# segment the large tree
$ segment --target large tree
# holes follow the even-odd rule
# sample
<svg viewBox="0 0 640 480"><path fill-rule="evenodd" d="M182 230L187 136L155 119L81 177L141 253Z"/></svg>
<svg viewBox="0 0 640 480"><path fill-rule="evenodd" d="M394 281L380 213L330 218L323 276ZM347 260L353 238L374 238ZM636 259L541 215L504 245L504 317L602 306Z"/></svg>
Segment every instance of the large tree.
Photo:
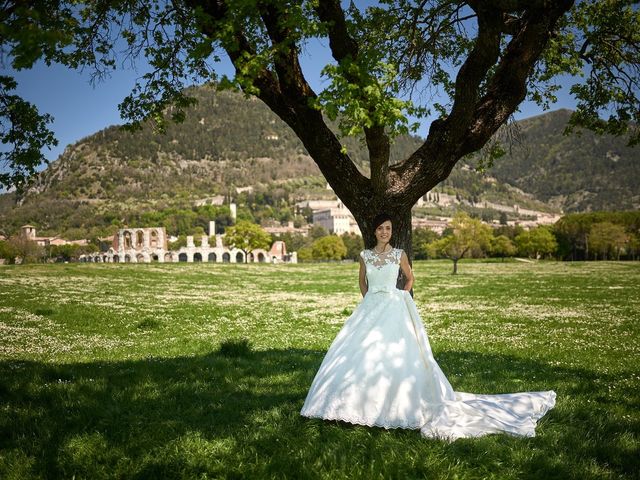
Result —
<svg viewBox="0 0 640 480"><path fill-rule="evenodd" d="M245 262L247 264L249 255L252 250L271 248L271 236L258 225L247 221L239 221L236 225L226 228L225 233L224 242L227 246L240 249L244 252Z"/></svg>
<svg viewBox="0 0 640 480"><path fill-rule="evenodd" d="M553 233L546 226L538 226L538 227L531 229L520 234L515 239L515 243L518 249L521 253L537 260L539 258L554 254L557 250L558 246L557 241Z"/></svg>
<svg viewBox="0 0 640 480"><path fill-rule="evenodd" d="M615 224L608 221L592 224L588 240L590 250L594 255L597 260L599 253L604 260L607 260L609 254L619 260L621 252L628 243L630 239L625 230L624 226Z"/></svg>
<svg viewBox="0 0 640 480"><path fill-rule="evenodd" d="M395 243L411 254L411 206L446 177L461 158L482 149L490 158L501 150L492 138L527 97L546 107L553 100L559 75L586 75L571 90L579 102L571 124L620 135L640 120L639 95L640 36L637 2L629 0L466 0L381 0L373 6L352 1L346 9L339 0L98 0L84 3L73 0L4 1L0 3L0 54L16 69L32 67L35 61L58 62L73 68L89 67L99 77L126 60L145 55L152 68L120 106L122 115L135 125L151 117L161 125L168 116L180 121L191 101L183 89L189 82L216 80L223 86L233 86L261 99L296 133L340 199L353 212L368 246L373 242L373 216L384 210L393 216ZM11 94L12 78L0 77L2 141L16 147L1 155L14 168L0 176L1 183L21 185L35 169L35 156L51 139L46 130L46 118ZM324 69L325 89L316 93L302 71L300 56L308 41L318 38L327 40L333 59ZM421 146L408 157L391 165L390 148L394 136L411 131L410 118L429 114L436 115ZM329 128L326 118L339 120L341 134L362 135L369 152L369 168L362 172L352 161L336 133ZM216 77L211 62L221 53L227 54L236 69L233 79ZM630 132L632 144L640 139L637 129ZM609 119L599 119L604 110Z"/></svg>
<svg viewBox="0 0 640 480"><path fill-rule="evenodd" d="M471 255L474 250L480 253L489 250L492 236L491 226L483 223L478 219L471 218L465 212L458 212L453 218L448 232L446 232L442 238L434 241L426 245L427 250L433 257L442 256L453 261L453 269L452 274L457 274L458 263L463 257Z"/></svg>

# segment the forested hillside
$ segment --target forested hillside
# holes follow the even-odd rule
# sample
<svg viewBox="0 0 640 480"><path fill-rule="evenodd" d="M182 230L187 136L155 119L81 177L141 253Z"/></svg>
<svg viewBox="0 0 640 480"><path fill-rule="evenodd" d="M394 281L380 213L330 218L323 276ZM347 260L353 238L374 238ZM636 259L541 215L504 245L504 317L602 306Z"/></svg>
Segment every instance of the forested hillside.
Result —
<svg viewBox="0 0 640 480"><path fill-rule="evenodd" d="M502 182L506 182L534 195L540 200L557 206L568 212L578 212L604 210L627 210L640 208L640 147L631 148L626 145L625 139L608 136L600 136L588 131L562 135L571 112L567 110L559 110L518 122L518 131L509 153L495 162L488 172Z"/></svg>
<svg viewBox="0 0 640 480"><path fill-rule="evenodd" d="M0 234L12 234L24 223L34 224L42 234L60 234L74 239L89 235L107 235L120 226L136 224L158 211L191 209L199 200L217 195L235 199L246 218L263 221L269 218L282 221L294 218L293 203L303 199L332 197L320 172L292 131L261 102L234 92L218 92L209 85L192 91L198 100L183 124L170 124L165 134L157 133L149 124L134 134L114 125L69 146L61 157L44 170L33 187L17 203L13 194L0 195ZM484 175L473 170L474 160L460 164L436 190L476 204L488 201L547 211L588 211L596 209L616 210L639 208L640 151L626 148L623 140L586 134L579 136L561 136L569 112L559 111L519 122L520 135L507 155L497 160L492 168ZM342 143L364 174L368 172L368 155L360 139L344 138ZM392 152L392 162L407 157L422 141L416 137L407 136L396 139ZM249 196L237 193L236 187L252 186L257 194ZM426 212L448 214L449 210L436 207Z"/></svg>

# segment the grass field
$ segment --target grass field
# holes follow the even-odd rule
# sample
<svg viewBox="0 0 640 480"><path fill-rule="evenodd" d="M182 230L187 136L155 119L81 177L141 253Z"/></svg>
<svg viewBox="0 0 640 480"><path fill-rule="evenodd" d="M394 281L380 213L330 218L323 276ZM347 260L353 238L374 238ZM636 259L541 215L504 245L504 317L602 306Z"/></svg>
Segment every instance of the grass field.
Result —
<svg viewBox="0 0 640 480"><path fill-rule="evenodd" d="M556 407L540 421L535 439L501 435L450 442L422 439L417 431L376 429L302 418L298 415L308 387L332 339L359 300L356 264L287 265L127 264L0 266L0 479L51 478L195 478L328 478L525 479L529 478L586 479L640 478L640 263L501 263L461 262L459 276L450 276L451 262L416 262L415 299L428 331L436 358L456 390L489 393L554 389L558 395Z"/></svg>

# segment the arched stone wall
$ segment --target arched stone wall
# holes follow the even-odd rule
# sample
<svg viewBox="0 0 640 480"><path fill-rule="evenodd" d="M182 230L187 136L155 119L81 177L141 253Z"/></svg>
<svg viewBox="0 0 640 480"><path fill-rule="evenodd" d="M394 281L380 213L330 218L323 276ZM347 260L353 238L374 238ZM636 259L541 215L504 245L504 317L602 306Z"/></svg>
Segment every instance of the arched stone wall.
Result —
<svg viewBox="0 0 640 480"><path fill-rule="evenodd" d="M128 228L122 229L114 236L113 245L106 254L96 252L82 257L81 261L89 262L124 263L177 262L197 262L206 261L210 263L245 263L245 253L241 250L236 248L230 249L223 245L222 235L215 235L210 243L206 238L196 246L192 236L188 238L187 246L173 252L168 250L166 232L163 227L153 227L151 228ZM270 252L262 249L257 249L247 253L247 263L286 262L297 263L297 257L294 251L289 255L281 255L274 250L275 243Z"/></svg>

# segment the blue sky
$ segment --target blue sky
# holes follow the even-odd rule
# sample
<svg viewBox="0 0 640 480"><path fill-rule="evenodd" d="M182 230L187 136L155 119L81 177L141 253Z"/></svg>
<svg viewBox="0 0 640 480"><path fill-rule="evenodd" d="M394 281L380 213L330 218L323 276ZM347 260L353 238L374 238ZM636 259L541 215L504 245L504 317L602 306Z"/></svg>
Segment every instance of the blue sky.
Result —
<svg viewBox="0 0 640 480"><path fill-rule="evenodd" d="M54 160L61 154L66 146L109 126L123 123L116 106L129 94L136 81L145 71L146 63L141 62L137 70L130 68L115 70L110 77L92 85L89 71L82 72L69 70L63 66L38 64L33 69L19 72L13 72L18 83L17 93L36 105L42 113L46 112L54 116L54 121L50 126L59 142L58 146L51 150L44 152L47 159ZM322 87L324 81L320 76L321 69L331 59L326 44L315 42L308 46L302 59L303 68L308 80L317 93ZM572 79L564 78L560 80L563 87L558 96L558 101L551 109L567 108L574 109L575 103L567 91ZM529 101L521 105L520 112L515 115L516 119L525 118L543 113L541 108ZM223 61L219 66L218 72L232 74L232 68L228 61ZM417 134L423 137L426 136L430 119L424 119Z"/></svg>

